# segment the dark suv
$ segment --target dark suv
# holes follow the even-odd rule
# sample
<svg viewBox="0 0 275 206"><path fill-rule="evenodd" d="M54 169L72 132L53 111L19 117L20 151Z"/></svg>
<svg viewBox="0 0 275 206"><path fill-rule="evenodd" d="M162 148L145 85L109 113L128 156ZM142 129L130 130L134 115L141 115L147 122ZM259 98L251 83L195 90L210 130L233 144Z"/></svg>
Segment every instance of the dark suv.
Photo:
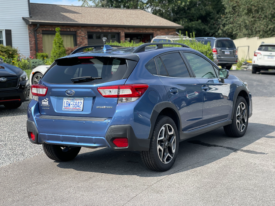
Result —
<svg viewBox="0 0 275 206"><path fill-rule="evenodd" d="M206 44L210 43L213 52L214 62L219 66L224 67L229 70L231 69L232 65L237 63L238 61L237 50L235 45L233 41L229 38L225 38L205 37L197 37L196 40L206 45Z"/></svg>

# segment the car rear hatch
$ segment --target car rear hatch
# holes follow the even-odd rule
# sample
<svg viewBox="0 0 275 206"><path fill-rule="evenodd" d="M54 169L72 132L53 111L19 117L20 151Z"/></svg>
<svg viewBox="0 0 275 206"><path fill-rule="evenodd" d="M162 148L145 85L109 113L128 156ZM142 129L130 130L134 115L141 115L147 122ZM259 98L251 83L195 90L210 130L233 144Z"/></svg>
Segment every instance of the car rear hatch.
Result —
<svg viewBox="0 0 275 206"><path fill-rule="evenodd" d="M258 52L255 52L254 56L257 56L257 60L262 62L260 63L262 64L263 62L263 66L265 64L269 64L274 62L273 66L275 66L275 45L261 45L258 50Z"/></svg>
<svg viewBox="0 0 275 206"><path fill-rule="evenodd" d="M32 87L32 92L36 86L38 92L46 90L46 96L38 96L40 115L36 120L38 125L39 133L70 135L74 135L100 137L104 137L109 124L116 111L118 98L106 98L99 92L99 88L106 86L119 85L124 84L134 68L137 62L129 59L106 57L89 57L77 57L62 59L58 60L56 65L47 72L42 79L39 85Z"/></svg>
<svg viewBox="0 0 275 206"><path fill-rule="evenodd" d="M235 45L233 41L229 39L218 39L216 42L215 47L217 51L217 56L219 60L226 62L233 62L236 57L236 49Z"/></svg>

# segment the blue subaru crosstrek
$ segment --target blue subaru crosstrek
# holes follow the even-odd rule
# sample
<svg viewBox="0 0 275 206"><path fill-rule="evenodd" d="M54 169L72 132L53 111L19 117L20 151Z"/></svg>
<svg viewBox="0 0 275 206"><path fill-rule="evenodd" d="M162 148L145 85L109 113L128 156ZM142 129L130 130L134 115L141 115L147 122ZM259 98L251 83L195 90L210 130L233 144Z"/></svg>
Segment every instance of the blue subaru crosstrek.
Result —
<svg viewBox="0 0 275 206"><path fill-rule="evenodd" d="M75 158L82 147L92 148L99 147L106 147L119 151L139 151L144 164L151 170L162 171L170 169L174 163L178 154L179 142L224 126L225 133L231 137L240 137L245 134L248 126L248 119L252 114L252 103L251 96L246 83L234 76L228 74L228 70L218 68L216 64L200 53L182 44L176 44L182 47L164 47L164 43L149 43L133 48L112 47L106 46L87 52L78 52L56 60L37 85L32 85L31 90L33 98L28 107L27 133L31 143L42 144L45 154L50 158L56 161L68 161Z"/></svg>

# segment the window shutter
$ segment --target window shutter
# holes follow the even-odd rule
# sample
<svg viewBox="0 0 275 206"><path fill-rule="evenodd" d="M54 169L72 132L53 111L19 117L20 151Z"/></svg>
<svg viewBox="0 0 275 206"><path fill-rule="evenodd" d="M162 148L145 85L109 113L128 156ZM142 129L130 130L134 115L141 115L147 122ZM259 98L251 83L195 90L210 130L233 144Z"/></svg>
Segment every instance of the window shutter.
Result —
<svg viewBox="0 0 275 206"><path fill-rule="evenodd" d="M10 30L5 30L5 36L6 42L6 46L11 46L12 48L12 31Z"/></svg>

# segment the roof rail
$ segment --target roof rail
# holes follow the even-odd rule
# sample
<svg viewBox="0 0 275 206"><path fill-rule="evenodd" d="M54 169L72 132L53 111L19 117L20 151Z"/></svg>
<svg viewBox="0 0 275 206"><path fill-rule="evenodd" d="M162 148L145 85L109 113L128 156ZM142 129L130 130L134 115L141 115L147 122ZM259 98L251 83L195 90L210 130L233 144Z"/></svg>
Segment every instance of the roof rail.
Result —
<svg viewBox="0 0 275 206"><path fill-rule="evenodd" d="M82 52L87 48L99 48L100 49L104 47L103 43L102 45L93 45L83 46L78 48L74 50L71 54L74 54ZM107 46L116 47L121 47L119 46L113 45L109 45Z"/></svg>
<svg viewBox="0 0 275 206"><path fill-rule="evenodd" d="M144 52L146 47L148 46L155 45L157 46L157 49L162 49L163 47L163 45L179 45L183 47L189 48L191 48L187 46L187 45L179 43L147 43L143 44L135 49L133 52L133 53L137 53Z"/></svg>

